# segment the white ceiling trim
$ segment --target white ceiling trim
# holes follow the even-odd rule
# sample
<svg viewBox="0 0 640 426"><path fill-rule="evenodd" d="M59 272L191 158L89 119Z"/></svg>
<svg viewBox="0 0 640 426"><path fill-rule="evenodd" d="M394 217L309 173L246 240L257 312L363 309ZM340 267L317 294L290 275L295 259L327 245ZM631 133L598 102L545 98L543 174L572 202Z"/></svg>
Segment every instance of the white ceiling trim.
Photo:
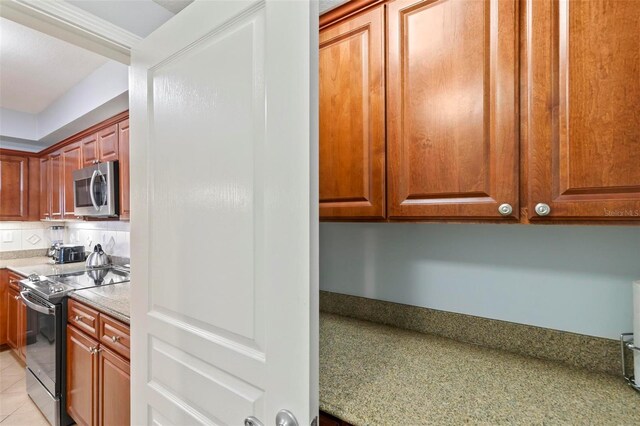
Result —
<svg viewBox="0 0 640 426"><path fill-rule="evenodd" d="M58 0L3 0L0 9L0 16L17 22L34 29L64 40L123 63L129 64L131 48L137 44L141 39L140 37L66 2Z"/></svg>

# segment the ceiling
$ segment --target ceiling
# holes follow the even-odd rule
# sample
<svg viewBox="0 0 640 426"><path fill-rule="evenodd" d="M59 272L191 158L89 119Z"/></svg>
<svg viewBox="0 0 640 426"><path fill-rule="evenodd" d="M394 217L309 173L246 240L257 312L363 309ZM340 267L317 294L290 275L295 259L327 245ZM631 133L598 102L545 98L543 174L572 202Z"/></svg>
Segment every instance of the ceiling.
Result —
<svg viewBox="0 0 640 426"><path fill-rule="evenodd" d="M176 14L170 9L180 10L192 1L170 0L111 0L107 1L85 0L67 0L67 2L79 8L113 24L138 36L144 38Z"/></svg>
<svg viewBox="0 0 640 426"><path fill-rule="evenodd" d="M98 68L106 63L107 59L94 53L0 17L0 107L12 110L34 114L40 113L62 95Z"/></svg>

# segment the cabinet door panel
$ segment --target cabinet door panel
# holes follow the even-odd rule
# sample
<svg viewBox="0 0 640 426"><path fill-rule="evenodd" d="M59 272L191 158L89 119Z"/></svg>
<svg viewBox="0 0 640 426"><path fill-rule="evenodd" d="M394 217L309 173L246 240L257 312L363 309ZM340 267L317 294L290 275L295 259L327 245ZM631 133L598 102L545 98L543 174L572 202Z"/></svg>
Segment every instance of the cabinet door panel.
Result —
<svg viewBox="0 0 640 426"><path fill-rule="evenodd" d="M129 145L129 121L128 119L118 124L119 164L120 182L120 219L130 219L130 176Z"/></svg>
<svg viewBox="0 0 640 426"><path fill-rule="evenodd" d="M516 106L516 43L517 25L515 0L456 1L448 0L427 1L399 0L388 5L388 177L389 190L388 211L390 217L437 218L501 218L498 205L509 202L513 209L510 219L518 218L518 140L516 134L517 111Z"/></svg>
<svg viewBox="0 0 640 426"><path fill-rule="evenodd" d="M322 30L320 34L319 73L320 120L320 218L350 217L355 218L385 218L385 142L384 69L384 23L383 6Z"/></svg>
<svg viewBox="0 0 640 426"><path fill-rule="evenodd" d="M528 214L533 219L540 219L535 210L536 203L547 203L551 209L546 219L640 219L640 36L640 8L635 0L600 0L580 1L558 0L529 0L526 20L531 26L526 33L529 103L527 119L528 168Z"/></svg>
<svg viewBox="0 0 640 426"><path fill-rule="evenodd" d="M130 424L130 367L129 362L107 349L102 347L100 354L99 365L99 416L98 425L103 426L117 426Z"/></svg>
<svg viewBox="0 0 640 426"><path fill-rule="evenodd" d="M0 220L15 220L19 221L28 219L28 183L28 157L9 155L0 155Z"/></svg>
<svg viewBox="0 0 640 426"><path fill-rule="evenodd" d="M98 357L92 353L92 348L97 348L98 342L71 326L67 326L67 395L66 410L78 425L95 425L97 421L98 410Z"/></svg>
<svg viewBox="0 0 640 426"><path fill-rule="evenodd" d="M62 157L63 166L62 167L63 192L64 218L75 218L74 207L73 171L82 168L81 143L77 142L69 145L63 148Z"/></svg>
<svg viewBox="0 0 640 426"><path fill-rule="evenodd" d="M26 350L27 328L27 309L25 303L20 299L17 300L17 353L20 359L24 362L26 362Z"/></svg>
<svg viewBox="0 0 640 426"><path fill-rule="evenodd" d="M63 193L62 178L63 174L62 171L62 157L61 152L57 152L50 155L51 179L51 219L62 219L63 215L63 202L62 197Z"/></svg>
<svg viewBox="0 0 640 426"><path fill-rule="evenodd" d="M48 157L47 157L40 160L40 219L50 219L51 215L51 164Z"/></svg>
<svg viewBox="0 0 640 426"><path fill-rule="evenodd" d="M18 297L18 292L9 288L6 294L7 298L6 300L7 312L7 343L14 351L18 346L18 316L19 308Z"/></svg>
<svg viewBox="0 0 640 426"><path fill-rule="evenodd" d="M99 160L102 162L114 161L118 159L118 129L117 125L113 125L100 131L97 135L97 139L99 156Z"/></svg>
<svg viewBox="0 0 640 426"><path fill-rule="evenodd" d="M82 159L83 163L83 167L89 166L93 164L99 160L99 156L97 138L97 134L91 134L83 139L81 142Z"/></svg>

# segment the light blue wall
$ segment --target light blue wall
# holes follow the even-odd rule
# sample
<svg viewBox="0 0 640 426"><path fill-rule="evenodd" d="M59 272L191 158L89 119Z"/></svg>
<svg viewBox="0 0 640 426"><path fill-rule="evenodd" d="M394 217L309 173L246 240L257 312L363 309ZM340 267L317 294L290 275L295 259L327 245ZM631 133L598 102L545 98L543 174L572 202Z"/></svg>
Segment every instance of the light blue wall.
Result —
<svg viewBox="0 0 640 426"><path fill-rule="evenodd" d="M640 227L559 226L454 224L322 223L320 229L320 286L323 290L533 325L595 336L614 338L632 329L632 280L640 280Z"/></svg>

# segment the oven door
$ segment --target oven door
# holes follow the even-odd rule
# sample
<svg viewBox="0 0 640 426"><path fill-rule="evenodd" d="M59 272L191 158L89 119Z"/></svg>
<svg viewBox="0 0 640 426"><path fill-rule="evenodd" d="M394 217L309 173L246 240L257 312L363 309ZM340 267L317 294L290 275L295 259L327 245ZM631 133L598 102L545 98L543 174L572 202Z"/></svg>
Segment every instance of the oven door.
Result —
<svg viewBox="0 0 640 426"><path fill-rule="evenodd" d="M117 162L108 162L93 165L73 172L74 184L74 215L79 216L106 217L117 215Z"/></svg>
<svg viewBox="0 0 640 426"><path fill-rule="evenodd" d="M33 294L28 290L23 290L20 295L26 307L26 321L27 325L26 340L26 355L27 367L47 389L52 396L60 394L59 372L61 372L58 358L60 353L57 346L62 344L61 340L61 305L55 305Z"/></svg>

